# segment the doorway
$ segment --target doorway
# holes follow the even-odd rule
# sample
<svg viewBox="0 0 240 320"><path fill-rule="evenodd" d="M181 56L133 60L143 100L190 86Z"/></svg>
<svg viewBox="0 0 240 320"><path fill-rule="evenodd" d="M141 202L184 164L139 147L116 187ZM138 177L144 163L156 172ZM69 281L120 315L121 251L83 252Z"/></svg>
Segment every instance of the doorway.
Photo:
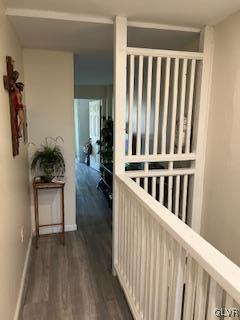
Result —
<svg viewBox="0 0 240 320"><path fill-rule="evenodd" d="M100 170L100 156L99 149L100 133L100 129L101 109L101 101L99 100L89 101L89 135L92 147L92 152L90 156L90 166L94 169L98 171Z"/></svg>
<svg viewBox="0 0 240 320"><path fill-rule="evenodd" d="M98 171L100 170L100 158L99 149L100 131L101 123L100 125L101 113L101 100L79 99L75 99L74 101L75 135L75 158L81 163L83 163Z"/></svg>

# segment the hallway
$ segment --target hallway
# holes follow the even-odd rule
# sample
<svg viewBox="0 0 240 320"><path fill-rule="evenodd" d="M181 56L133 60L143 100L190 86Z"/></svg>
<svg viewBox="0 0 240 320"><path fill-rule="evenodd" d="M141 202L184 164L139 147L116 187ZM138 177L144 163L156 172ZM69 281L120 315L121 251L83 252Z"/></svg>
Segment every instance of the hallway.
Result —
<svg viewBox="0 0 240 320"><path fill-rule="evenodd" d="M63 247L57 238L44 239L40 241L38 250L32 249L32 257L29 278L22 314L21 320L75 320L79 319L84 320L90 319L109 320L118 319L127 320L132 318L123 293L120 287L118 280L112 276L111 271L111 213L105 200L100 192L95 189L99 178L98 172L82 164L77 164L77 217L78 231L74 232L70 232L66 234L66 245Z"/></svg>

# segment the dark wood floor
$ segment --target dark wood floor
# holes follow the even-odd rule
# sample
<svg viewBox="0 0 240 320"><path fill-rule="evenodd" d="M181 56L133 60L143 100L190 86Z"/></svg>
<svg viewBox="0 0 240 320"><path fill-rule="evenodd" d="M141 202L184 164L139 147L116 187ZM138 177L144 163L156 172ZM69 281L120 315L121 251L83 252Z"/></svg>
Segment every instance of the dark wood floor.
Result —
<svg viewBox="0 0 240 320"><path fill-rule="evenodd" d="M105 200L100 192L96 188L97 182L99 178L99 174L95 171L82 164L77 164L77 217L78 231L74 232L70 232L66 234L66 245L62 246L57 238L40 240L39 249L33 248L31 264L28 283L21 318L21 320L74 320L78 319L85 320L93 320L97 319L106 320L120 319L125 320L132 319L131 315L124 296L117 279L111 275L111 213Z"/></svg>

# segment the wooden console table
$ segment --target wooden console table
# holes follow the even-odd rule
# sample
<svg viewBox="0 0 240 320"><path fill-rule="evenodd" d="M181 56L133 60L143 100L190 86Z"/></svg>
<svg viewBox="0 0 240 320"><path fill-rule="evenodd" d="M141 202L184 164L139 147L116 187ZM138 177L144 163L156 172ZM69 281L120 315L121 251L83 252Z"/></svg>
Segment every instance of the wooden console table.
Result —
<svg viewBox="0 0 240 320"><path fill-rule="evenodd" d="M59 235L63 238L62 239L63 244L65 244L65 227L64 206L64 189L65 183L57 182L52 182L48 183L42 182L38 182L34 181L33 183L34 199L35 216L36 236L36 248L38 248L38 241L40 237L45 237L53 235ZM61 192L61 222L52 224L48 224L40 225L39 222L39 213L38 198L38 194L39 190L47 190L50 189L59 189ZM61 226L61 230L62 231L53 233L40 235L42 234L39 233L40 228L45 227L50 227L52 226Z"/></svg>

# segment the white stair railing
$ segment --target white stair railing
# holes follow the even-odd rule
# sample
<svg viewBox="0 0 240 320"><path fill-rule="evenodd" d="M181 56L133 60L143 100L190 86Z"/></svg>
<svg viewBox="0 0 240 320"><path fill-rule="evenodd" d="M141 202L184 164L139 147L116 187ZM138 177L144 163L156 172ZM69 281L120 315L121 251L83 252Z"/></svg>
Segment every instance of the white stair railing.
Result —
<svg viewBox="0 0 240 320"><path fill-rule="evenodd" d="M118 206L118 215L115 227L115 251L114 266L129 303L135 319L152 320L206 320L218 319L224 313L230 317L237 316L239 312L238 305L240 301L240 268L238 267L157 201L135 182L123 173L122 175L115 175L115 195Z"/></svg>

